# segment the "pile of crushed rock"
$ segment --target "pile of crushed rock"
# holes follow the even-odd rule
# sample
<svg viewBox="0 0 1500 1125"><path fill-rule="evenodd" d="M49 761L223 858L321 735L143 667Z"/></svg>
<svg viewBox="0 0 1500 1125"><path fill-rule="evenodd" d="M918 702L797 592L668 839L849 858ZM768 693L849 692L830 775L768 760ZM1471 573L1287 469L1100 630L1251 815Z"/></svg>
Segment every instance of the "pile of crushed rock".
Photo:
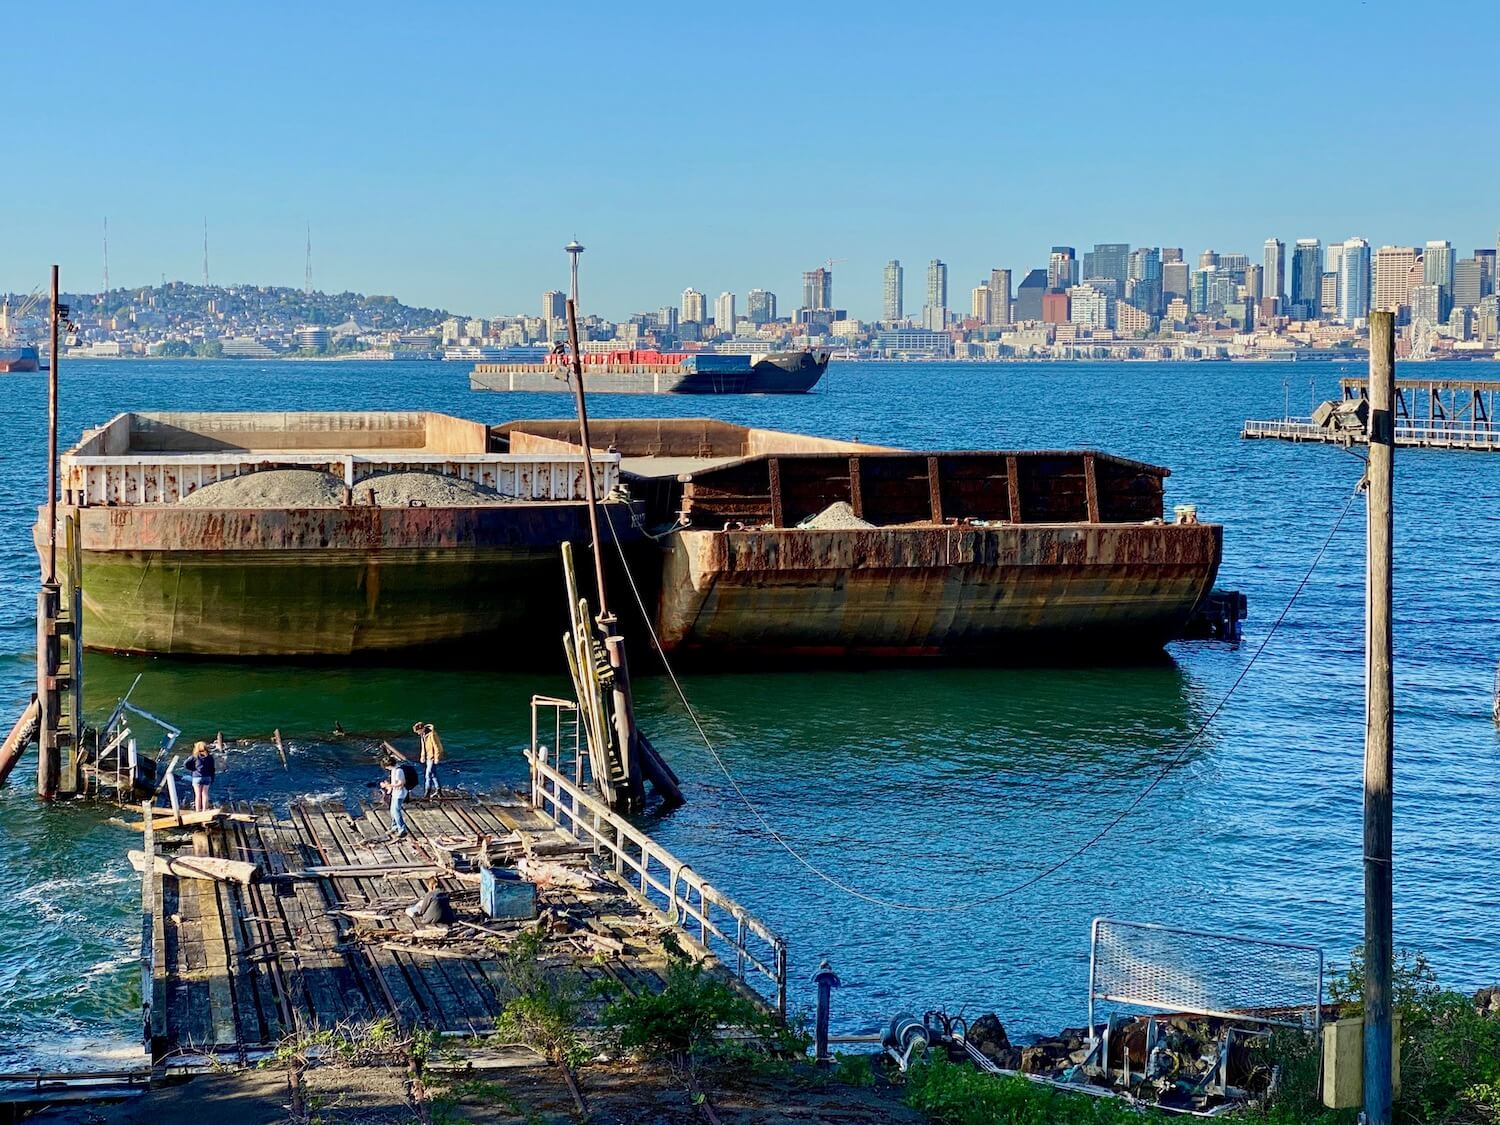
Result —
<svg viewBox="0 0 1500 1125"><path fill-rule="evenodd" d="M312 469L267 469L207 484L179 501L180 505L215 508L305 508L338 507L344 503L343 479L327 471ZM369 504L369 491L374 490L375 504L384 507L430 506L434 507L467 506L504 503L507 499L491 488L465 480L427 472L396 472L374 475L359 482L354 489L353 502L358 505Z"/></svg>
<svg viewBox="0 0 1500 1125"><path fill-rule="evenodd" d="M850 504L843 501L836 501L820 512L801 521L797 526L804 529L827 530L852 529L869 529L875 526L855 514Z"/></svg>

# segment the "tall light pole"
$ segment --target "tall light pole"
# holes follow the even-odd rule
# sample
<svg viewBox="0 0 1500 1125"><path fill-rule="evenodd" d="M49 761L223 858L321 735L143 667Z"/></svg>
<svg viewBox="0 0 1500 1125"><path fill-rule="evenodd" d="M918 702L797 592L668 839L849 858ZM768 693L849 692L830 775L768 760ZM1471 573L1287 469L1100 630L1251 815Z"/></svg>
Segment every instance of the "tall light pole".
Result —
<svg viewBox="0 0 1500 1125"><path fill-rule="evenodd" d="M575 239L564 248L571 258L571 290L570 295L575 308L579 300L578 276L579 257L586 248Z"/></svg>

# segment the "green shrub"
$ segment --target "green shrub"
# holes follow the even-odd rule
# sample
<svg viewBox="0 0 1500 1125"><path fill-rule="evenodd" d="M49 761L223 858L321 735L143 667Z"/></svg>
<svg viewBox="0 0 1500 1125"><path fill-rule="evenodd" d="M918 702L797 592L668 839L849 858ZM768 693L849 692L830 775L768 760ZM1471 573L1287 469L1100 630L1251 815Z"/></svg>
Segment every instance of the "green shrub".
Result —
<svg viewBox="0 0 1500 1125"><path fill-rule="evenodd" d="M1110 1125L1164 1120L1160 1113L1138 1111L1119 1100L1063 1091L1016 1076L1003 1076L986 1073L966 1064L956 1064L939 1055L915 1062L907 1072L906 1102L940 1125Z"/></svg>
<svg viewBox="0 0 1500 1125"><path fill-rule="evenodd" d="M1402 950L1396 955L1392 981L1393 1006L1401 1021L1401 1090L1393 1108L1393 1119L1401 1125L1500 1125L1500 1019L1478 1011L1469 996L1442 989L1425 955ZM1267 1121L1341 1125L1357 1120L1357 1110L1332 1112L1321 1106L1316 1070L1288 1039L1274 1039L1268 1053L1281 1068L1282 1082L1275 1095L1257 1114ZM1363 947L1356 947L1346 968L1329 979L1329 995L1345 1016L1361 1014L1366 967Z"/></svg>
<svg viewBox="0 0 1500 1125"><path fill-rule="evenodd" d="M780 1026L750 999L688 959L675 957L667 966L665 989L661 992L618 997L604 1011L603 1020L614 1028L621 1051L652 1060L667 1062L680 1069L692 1069L713 1056L722 1045L721 1028L743 1029L753 1036L778 1035Z"/></svg>

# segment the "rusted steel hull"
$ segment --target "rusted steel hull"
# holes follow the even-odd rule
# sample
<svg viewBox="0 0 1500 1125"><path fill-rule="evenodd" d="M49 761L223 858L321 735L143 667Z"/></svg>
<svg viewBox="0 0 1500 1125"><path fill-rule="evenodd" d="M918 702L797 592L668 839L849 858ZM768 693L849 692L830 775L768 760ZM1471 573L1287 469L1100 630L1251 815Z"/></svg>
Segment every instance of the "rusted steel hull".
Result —
<svg viewBox="0 0 1500 1125"><path fill-rule="evenodd" d="M67 509L79 517L84 574L84 635L90 648L117 652L242 657L355 656L453 644L480 643L503 632L511 643L532 637L553 647L559 631L558 569L559 543L588 538L585 504L504 504L472 508L351 508L292 510L223 510L169 506ZM614 521L624 536L632 521L622 513Z"/></svg>
<svg viewBox="0 0 1500 1125"><path fill-rule="evenodd" d="M679 532L670 539L660 604L662 642L667 649L733 656L748 652L886 657L947 656L1019 661L1045 655L1074 659L1108 659L1158 648L1177 635L1198 601L1211 589L1221 559L1222 529L1215 525L1032 525L987 527L920 527L849 530L771 529Z"/></svg>

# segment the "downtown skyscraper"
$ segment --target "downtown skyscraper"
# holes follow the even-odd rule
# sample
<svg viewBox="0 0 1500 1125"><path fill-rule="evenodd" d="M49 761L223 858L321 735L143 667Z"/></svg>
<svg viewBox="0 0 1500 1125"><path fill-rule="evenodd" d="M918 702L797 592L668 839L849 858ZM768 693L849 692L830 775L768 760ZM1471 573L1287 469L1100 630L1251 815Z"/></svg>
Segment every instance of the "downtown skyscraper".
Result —
<svg viewBox="0 0 1500 1125"><path fill-rule="evenodd" d="M885 266L883 276L883 323L894 324L904 319L904 270L899 260L890 260Z"/></svg>
<svg viewBox="0 0 1500 1125"><path fill-rule="evenodd" d="M1321 304L1324 257L1321 241L1317 239L1298 239L1293 249L1291 287L1291 315L1297 318L1316 318L1319 314Z"/></svg>
<svg viewBox="0 0 1500 1125"><path fill-rule="evenodd" d="M1261 298L1276 299L1278 312L1286 304L1285 279L1285 243L1279 239L1270 238L1265 241L1261 279Z"/></svg>
<svg viewBox="0 0 1500 1125"><path fill-rule="evenodd" d="M934 330L943 330L947 328L948 314L948 266L936 257L929 262L927 274L927 298L923 312L923 327Z"/></svg>
<svg viewBox="0 0 1500 1125"><path fill-rule="evenodd" d="M1348 325L1368 318L1371 305L1371 278L1372 262L1370 244L1362 238L1350 238L1343 243L1339 269L1339 290L1338 305L1339 319Z"/></svg>
<svg viewBox="0 0 1500 1125"><path fill-rule="evenodd" d="M803 308L818 310L832 309L832 286L833 278L831 269L821 267L815 270L803 272Z"/></svg>

